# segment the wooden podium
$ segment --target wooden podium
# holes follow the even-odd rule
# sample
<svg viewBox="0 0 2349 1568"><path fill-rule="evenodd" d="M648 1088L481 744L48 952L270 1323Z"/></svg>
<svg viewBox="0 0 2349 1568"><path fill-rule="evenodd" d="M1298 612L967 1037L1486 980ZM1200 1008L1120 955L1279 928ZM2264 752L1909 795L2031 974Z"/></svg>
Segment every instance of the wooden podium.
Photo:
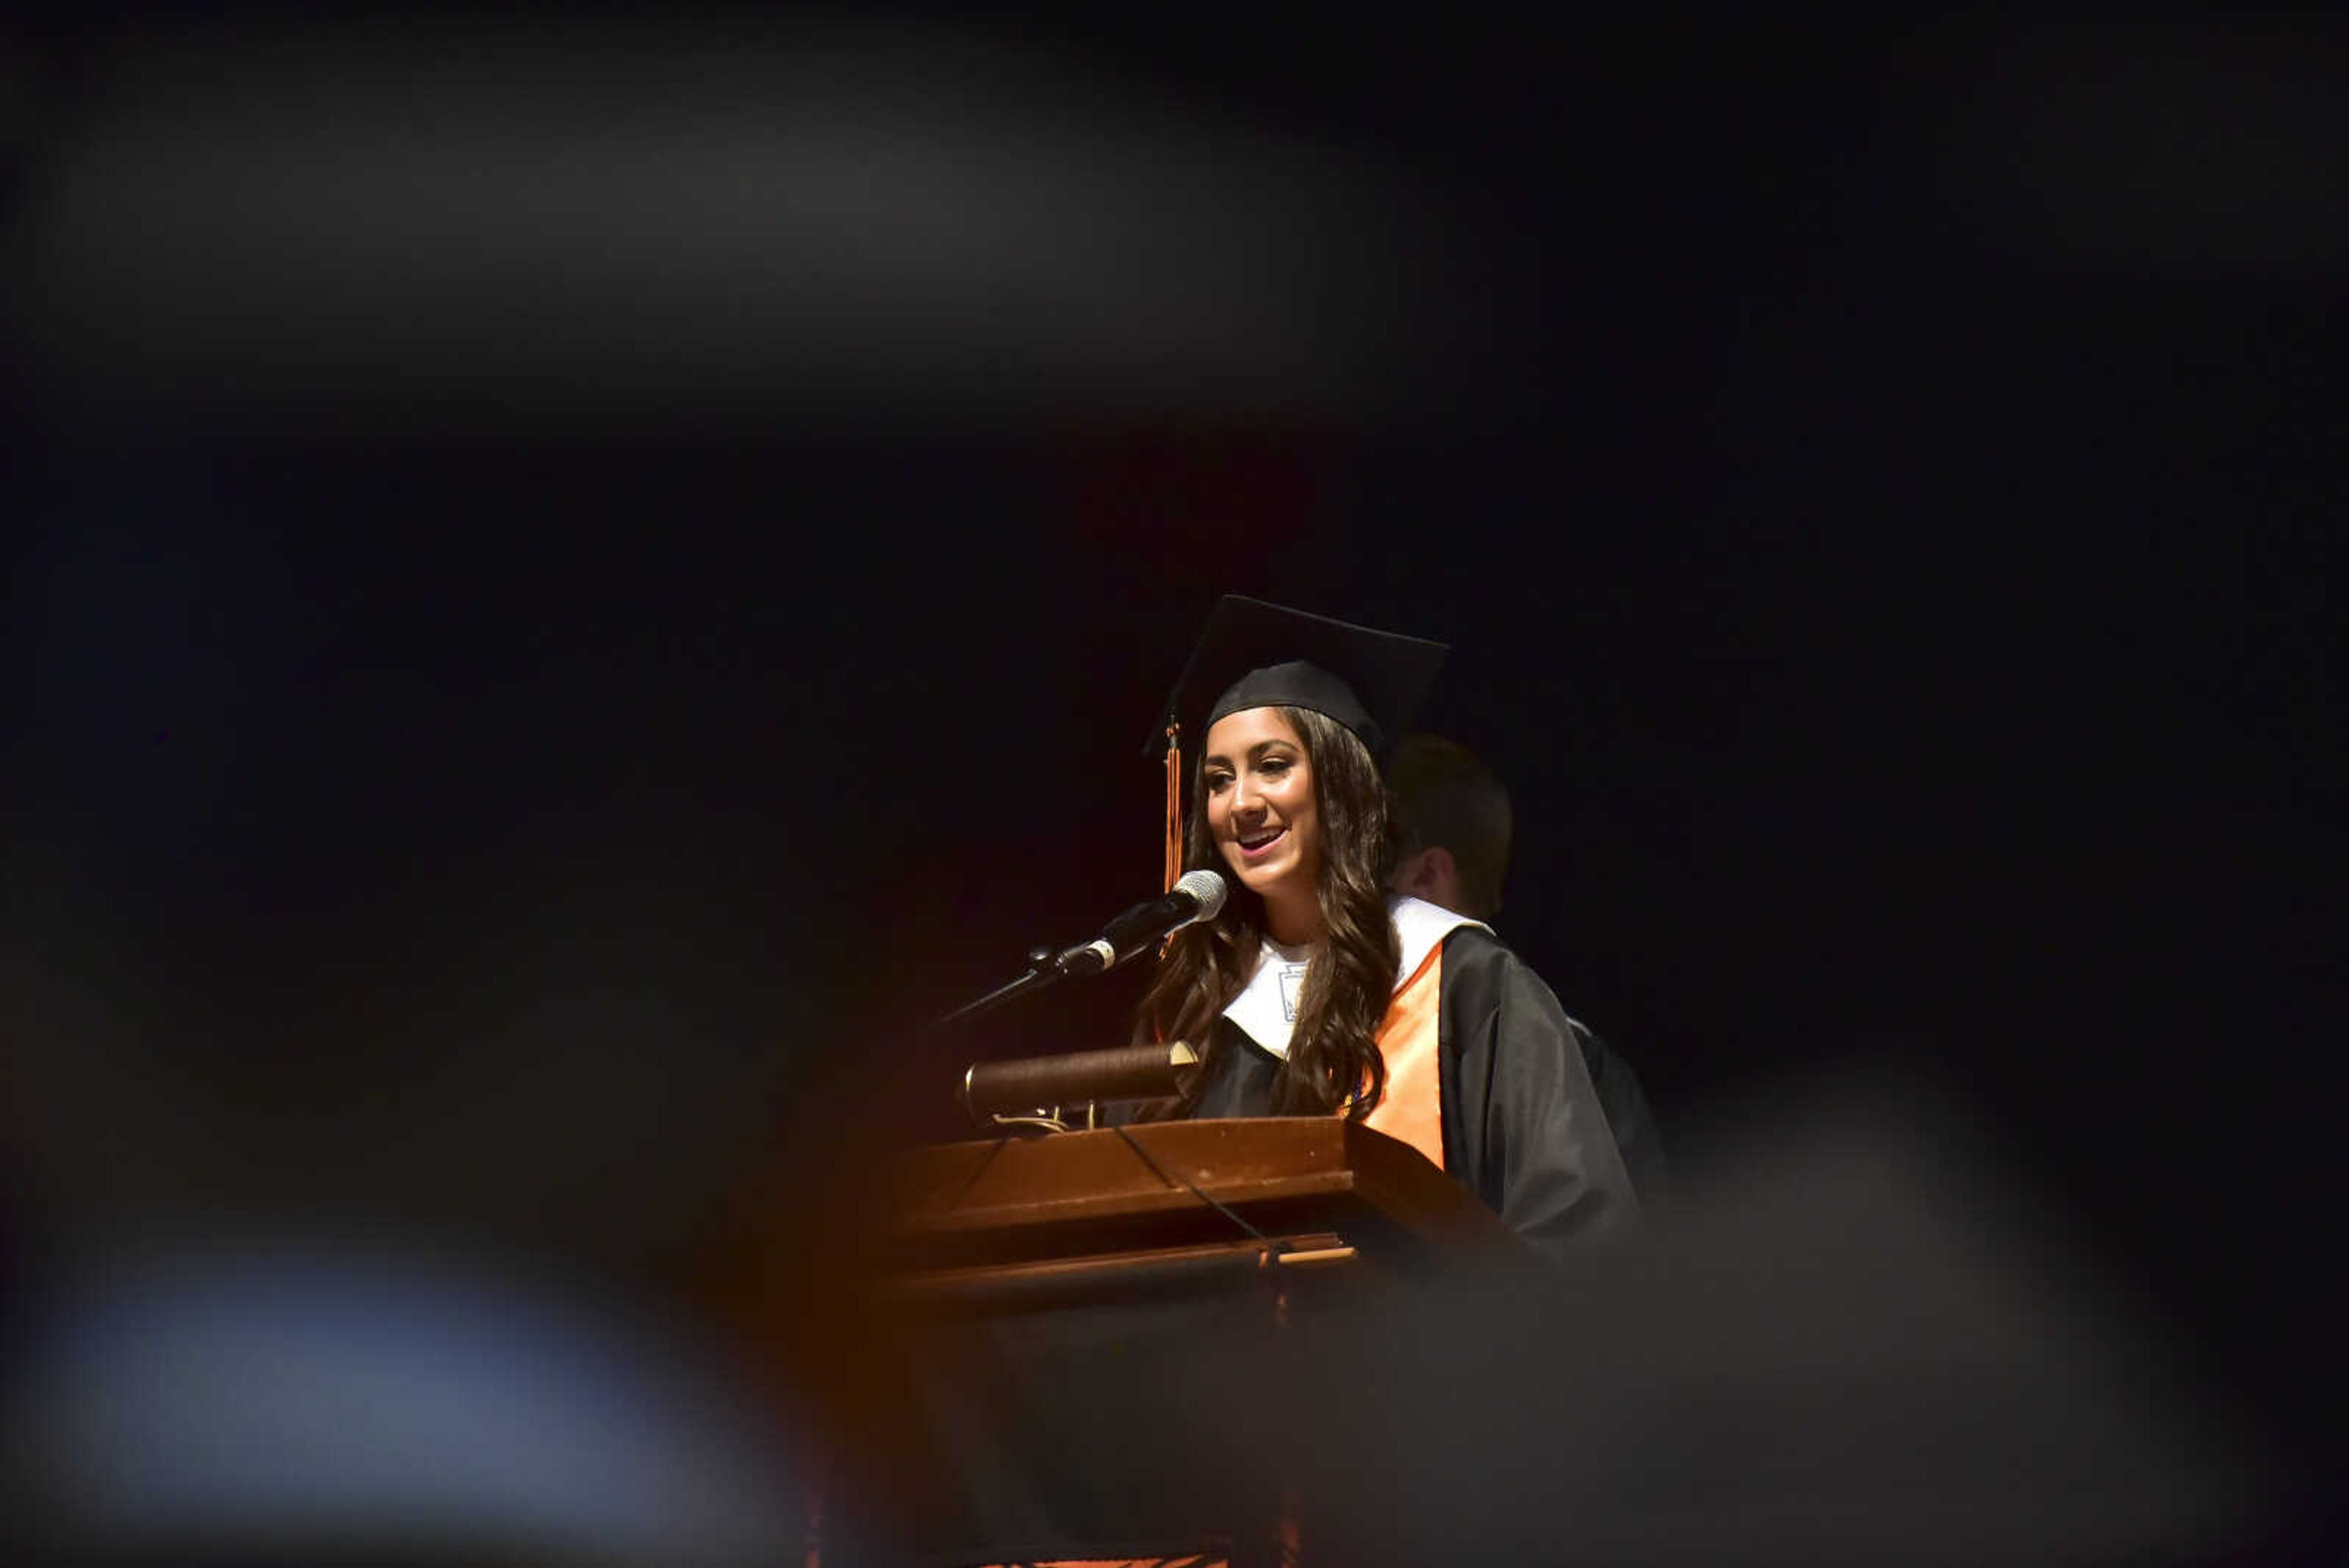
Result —
<svg viewBox="0 0 2349 1568"><path fill-rule="evenodd" d="M896 1169L887 1201L886 1288L903 1298L1047 1300L1056 1293L1097 1291L1272 1267L1311 1268L1359 1262L1375 1269L1409 1269L1509 1255L1520 1246L1490 1211L1411 1147L1361 1125L1330 1116L1174 1122L931 1147L909 1155Z"/></svg>
<svg viewBox="0 0 2349 1568"><path fill-rule="evenodd" d="M1529 1253L1487 1209L1408 1145L1334 1116L1167 1123L929 1147L898 1159L881 1186L861 1313L887 1392L868 1406L873 1459L856 1502L864 1533L823 1560L978 1563L1198 1553L1239 1564L1297 1556L1299 1519L1309 1540L1312 1500L1299 1497L1282 1458L1312 1438L1321 1380L1351 1375L1315 1351L1317 1325L1336 1324L1356 1302L1452 1271L1528 1266Z"/></svg>

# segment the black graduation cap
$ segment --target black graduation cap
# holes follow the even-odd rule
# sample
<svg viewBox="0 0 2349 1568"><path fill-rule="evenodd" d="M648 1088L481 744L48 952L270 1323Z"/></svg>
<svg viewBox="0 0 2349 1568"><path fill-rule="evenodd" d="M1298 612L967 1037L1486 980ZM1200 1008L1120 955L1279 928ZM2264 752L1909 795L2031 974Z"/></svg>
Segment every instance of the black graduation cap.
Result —
<svg viewBox="0 0 2349 1568"><path fill-rule="evenodd" d="M1444 644L1371 628L1233 594L1217 601L1185 668L1168 699L1159 729L1144 745L1148 755L1166 744L1165 727L1179 721L1185 745L1198 746L1212 723L1231 713L1259 706L1294 706L1326 715L1352 732L1381 763L1425 699L1448 649Z"/></svg>

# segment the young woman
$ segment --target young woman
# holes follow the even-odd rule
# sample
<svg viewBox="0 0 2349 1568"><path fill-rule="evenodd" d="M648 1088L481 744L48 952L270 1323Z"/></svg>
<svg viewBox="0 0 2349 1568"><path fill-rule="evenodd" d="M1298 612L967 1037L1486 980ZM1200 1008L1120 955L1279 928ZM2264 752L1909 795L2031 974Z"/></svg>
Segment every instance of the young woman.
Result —
<svg viewBox="0 0 2349 1568"><path fill-rule="evenodd" d="M1225 599L1170 706L1201 734L1184 846L1185 867L1221 869L1231 888L1218 917L1177 932L1139 1010L1138 1038L1183 1039L1201 1047L1202 1064L1165 1116L1344 1115L1411 1143L1467 1186L1527 1240L1554 1250L1636 1213L1632 1188L1586 1068L1579 1031L1542 982L1474 919L1385 891L1401 846L1376 756L1431 681L1442 647L1246 600Z"/></svg>

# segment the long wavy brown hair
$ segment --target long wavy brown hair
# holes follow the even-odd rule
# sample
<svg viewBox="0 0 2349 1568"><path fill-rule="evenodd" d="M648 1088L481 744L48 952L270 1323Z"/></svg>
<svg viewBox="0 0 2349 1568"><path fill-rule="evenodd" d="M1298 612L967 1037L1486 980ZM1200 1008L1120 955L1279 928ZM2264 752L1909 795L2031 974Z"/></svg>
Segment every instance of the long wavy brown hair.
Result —
<svg viewBox="0 0 2349 1568"><path fill-rule="evenodd" d="M1309 965L1288 1054L1273 1090L1271 1111L1277 1115L1330 1114L1342 1106L1353 1119L1367 1116L1382 1096L1387 1074L1374 1035L1389 1006L1400 958L1384 890L1400 854L1400 833L1386 786L1370 753L1352 732L1319 712L1282 706L1276 710L1295 729L1309 765L1322 845L1317 896L1325 933ZM1136 1040L1186 1040L1202 1052L1202 1062L1176 1097L1146 1106L1143 1116L1154 1120L1190 1115L1226 1044L1216 1025L1224 1009L1248 981L1262 950L1266 917L1262 898L1227 874L1228 896L1217 918L1177 931L1138 1011ZM1209 832L1197 763L1193 764L1184 867L1227 871Z"/></svg>

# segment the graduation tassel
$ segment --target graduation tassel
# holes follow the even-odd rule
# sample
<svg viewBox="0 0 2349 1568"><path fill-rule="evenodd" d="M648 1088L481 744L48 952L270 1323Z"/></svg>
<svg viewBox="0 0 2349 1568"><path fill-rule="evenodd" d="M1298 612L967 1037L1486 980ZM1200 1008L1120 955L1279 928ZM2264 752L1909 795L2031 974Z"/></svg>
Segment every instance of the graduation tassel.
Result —
<svg viewBox="0 0 2349 1568"><path fill-rule="evenodd" d="M1167 743L1164 754L1165 782L1164 891L1172 892L1182 872L1183 852L1183 827L1181 813L1181 767L1178 723L1169 722L1165 732Z"/></svg>

